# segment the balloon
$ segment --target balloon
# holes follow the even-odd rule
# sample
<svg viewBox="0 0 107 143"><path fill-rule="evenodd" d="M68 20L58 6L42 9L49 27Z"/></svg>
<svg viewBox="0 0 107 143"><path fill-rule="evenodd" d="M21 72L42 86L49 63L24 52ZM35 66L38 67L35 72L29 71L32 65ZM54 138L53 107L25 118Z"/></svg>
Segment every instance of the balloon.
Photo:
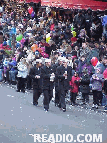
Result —
<svg viewBox="0 0 107 143"><path fill-rule="evenodd" d="M13 27L10 32L12 34L16 34L16 28Z"/></svg>
<svg viewBox="0 0 107 143"><path fill-rule="evenodd" d="M41 53L41 54L44 58L48 58L50 56L44 52Z"/></svg>
<svg viewBox="0 0 107 143"><path fill-rule="evenodd" d="M35 15L35 12L33 11L31 14L32 19Z"/></svg>
<svg viewBox="0 0 107 143"><path fill-rule="evenodd" d="M21 46L20 43L17 43L16 45L16 49L17 48Z"/></svg>
<svg viewBox="0 0 107 143"><path fill-rule="evenodd" d="M98 61L97 57L93 57L91 60L91 64L95 67L97 65Z"/></svg>
<svg viewBox="0 0 107 143"><path fill-rule="evenodd" d="M39 51L40 54L42 51L42 49L40 48L36 49Z"/></svg>
<svg viewBox="0 0 107 143"><path fill-rule="evenodd" d="M31 46L31 50L34 52L38 49L38 45L34 44Z"/></svg>
<svg viewBox="0 0 107 143"><path fill-rule="evenodd" d="M7 42L5 40L3 43L3 46L6 46L7 44Z"/></svg>
<svg viewBox="0 0 107 143"><path fill-rule="evenodd" d="M35 55L39 55L39 51L37 49L35 52Z"/></svg>
<svg viewBox="0 0 107 143"><path fill-rule="evenodd" d="M31 8L30 6L28 9L29 14L32 14L33 10L32 6Z"/></svg>
<svg viewBox="0 0 107 143"><path fill-rule="evenodd" d="M16 39L17 41L21 41L23 37L23 35L21 34L17 36Z"/></svg>
<svg viewBox="0 0 107 143"><path fill-rule="evenodd" d="M47 38L46 39L47 44L51 38L52 37L49 37Z"/></svg>
<svg viewBox="0 0 107 143"><path fill-rule="evenodd" d="M21 42L23 45L25 41L24 37L21 41Z"/></svg>
<svg viewBox="0 0 107 143"><path fill-rule="evenodd" d="M73 37L76 37L76 32L74 31L72 31Z"/></svg>
<svg viewBox="0 0 107 143"><path fill-rule="evenodd" d="M50 33L49 32L46 36L46 38L50 37Z"/></svg>
<svg viewBox="0 0 107 143"><path fill-rule="evenodd" d="M71 30L72 32L74 29L72 25Z"/></svg>
<svg viewBox="0 0 107 143"><path fill-rule="evenodd" d="M0 48L3 48L3 44L0 44Z"/></svg>

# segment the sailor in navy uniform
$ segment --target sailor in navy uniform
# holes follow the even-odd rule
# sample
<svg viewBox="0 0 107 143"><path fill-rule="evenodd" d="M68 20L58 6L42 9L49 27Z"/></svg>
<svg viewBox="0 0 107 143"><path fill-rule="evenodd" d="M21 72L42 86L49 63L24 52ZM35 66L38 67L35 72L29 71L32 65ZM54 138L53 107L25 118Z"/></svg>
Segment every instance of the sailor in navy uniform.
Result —
<svg viewBox="0 0 107 143"><path fill-rule="evenodd" d="M42 92L42 83L41 70L42 60L40 59L36 59L36 63L33 68L30 69L29 75L33 80L33 105L37 106L38 104L38 100Z"/></svg>
<svg viewBox="0 0 107 143"><path fill-rule="evenodd" d="M43 80L43 88L44 100L43 104L44 102L44 110L47 111L48 111L49 107L49 104L53 96L54 81L55 75L53 71L53 67L51 65L51 59L46 59L45 61L45 65L41 68L41 72Z"/></svg>

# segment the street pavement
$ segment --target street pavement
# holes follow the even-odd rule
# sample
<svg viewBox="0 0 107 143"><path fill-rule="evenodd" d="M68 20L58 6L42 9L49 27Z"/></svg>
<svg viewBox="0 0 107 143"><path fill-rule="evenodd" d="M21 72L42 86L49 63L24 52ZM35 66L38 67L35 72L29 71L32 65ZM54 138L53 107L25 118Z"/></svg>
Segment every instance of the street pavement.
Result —
<svg viewBox="0 0 107 143"><path fill-rule="evenodd" d="M51 101L50 106L49 112L45 112L43 106L43 96L42 94L40 98L38 107L34 106L32 102L33 95L31 90L31 92L20 93L16 92L15 86L11 86L6 84L2 84L1 86L0 84L0 143L32 143L34 142L34 138L31 134L40 134L42 137L42 134L47 134L47 138L51 134L55 134L53 135L59 134L63 135L72 134L75 140L76 140L76 136L79 134L85 134L83 135L90 134L102 134L102 139L104 143L107 143L107 113L103 112L98 112L96 109L95 111L88 108L86 109L81 106L72 107L68 105L67 106L67 110L66 112L62 112L58 107L55 107L54 102ZM63 142L62 140L61 143ZM66 140L65 143L67 142Z"/></svg>

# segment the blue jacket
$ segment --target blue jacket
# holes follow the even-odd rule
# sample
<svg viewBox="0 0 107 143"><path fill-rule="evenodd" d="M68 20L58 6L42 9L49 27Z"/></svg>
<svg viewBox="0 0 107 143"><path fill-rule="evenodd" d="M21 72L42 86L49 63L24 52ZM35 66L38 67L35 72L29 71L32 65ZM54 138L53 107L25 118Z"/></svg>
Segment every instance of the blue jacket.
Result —
<svg viewBox="0 0 107 143"><path fill-rule="evenodd" d="M14 71L17 65L17 62L15 60L11 60L13 61L9 62L9 67L11 71Z"/></svg>

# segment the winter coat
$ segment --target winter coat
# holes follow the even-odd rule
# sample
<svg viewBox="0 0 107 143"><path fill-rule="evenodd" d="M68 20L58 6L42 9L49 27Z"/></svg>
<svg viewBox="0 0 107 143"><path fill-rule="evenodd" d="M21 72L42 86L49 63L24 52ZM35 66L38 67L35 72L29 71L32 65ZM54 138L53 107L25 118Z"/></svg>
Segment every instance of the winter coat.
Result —
<svg viewBox="0 0 107 143"><path fill-rule="evenodd" d="M58 79L56 74L57 68L58 67L61 65L58 63L57 63L53 65L53 71L55 74L55 87L58 87L58 83L59 79Z"/></svg>
<svg viewBox="0 0 107 143"><path fill-rule="evenodd" d="M22 62L19 62L17 66L18 72L17 77L19 77L26 78L28 73L27 67L24 63L23 65Z"/></svg>
<svg viewBox="0 0 107 143"><path fill-rule="evenodd" d="M88 74L84 74L81 78L80 87L80 91L83 93L89 94L90 90L89 83L90 85L90 76Z"/></svg>
<svg viewBox="0 0 107 143"><path fill-rule="evenodd" d="M37 69L37 67L35 66L31 68L29 74L29 75L33 80L33 89L37 88L38 90L38 88L41 89L42 89L42 83L41 72L41 68ZM36 75L39 75L41 77L39 79L35 78Z"/></svg>
<svg viewBox="0 0 107 143"><path fill-rule="evenodd" d="M82 14L80 17L78 13L74 18L74 27L77 28L78 28L78 25L80 25L80 30L85 28L85 18Z"/></svg>
<svg viewBox="0 0 107 143"><path fill-rule="evenodd" d="M16 69L17 63L15 60L13 60L7 64L9 64L9 68L12 72L13 71Z"/></svg>
<svg viewBox="0 0 107 143"><path fill-rule="evenodd" d="M54 73L53 68L52 66L48 67L47 66L43 66L41 69L41 75L43 79L43 90L47 90L45 89L49 90L53 90L54 86L54 82L50 81L51 74Z"/></svg>
<svg viewBox="0 0 107 143"><path fill-rule="evenodd" d="M86 57L90 52L90 50L87 46L85 49L81 49L80 53L80 57L81 56L85 55Z"/></svg>
<svg viewBox="0 0 107 143"><path fill-rule="evenodd" d="M78 64L78 66L76 70L77 72L78 70L79 76L80 78L82 76L82 72L83 70L86 66L86 60L82 62L81 59Z"/></svg>
<svg viewBox="0 0 107 143"><path fill-rule="evenodd" d="M107 68L106 68L103 73L104 79L107 79Z"/></svg>
<svg viewBox="0 0 107 143"><path fill-rule="evenodd" d="M3 69L3 63L4 62L0 61L0 69Z"/></svg>
<svg viewBox="0 0 107 143"><path fill-rule="evenodd" d="M95 74L93 74L90 80L92 85L92 90L102 91L102 85L104 81L104 79L103 74L99 73L98 75L95 70ZM100 79L94 79L94 77L98 77Z"/></svg>
<svg viewBox="0 0 107 143"><path fill-rule="evenodd" d="M67 66L67 70L63 65L58 67L57 68L56 75L59 80L59 88L62 90L69 90L70 88L69 81L71 80L72 74L72 68L69 66ZM62 75L66 72L64 71L67 71L67 79L64 78L66 77ZM63 88L63 89L60 88L64 87Z"/></svg>
<svg viewBox="0 0 107 143"><path fill-rule="evenodd" d="M94 67L95 69L100 68L101 70L101 74L104 72L105 68L105 67L102 63L98 62L96 66Z"/></svg>
<svg viewBox="0 0 107 143"><path fill-rule="evenodd" d="M92 33L90 34L92 34L92 38L95 38L96 41L100 39L98 38L101 38L103 30L102 25L103 24L99 22L94 26L96 26L95 29L92 29Z"/></svg>
<svg viewBox="0 0 107 143"><path fill-rule="evenodd" d="M80 78L78 77L72 76L70 83L71 88L70 91L74 93L78 93L79 86L79 82Z"/></svg>
<svg viewBox="0 0 107 143"><path fill-rule="evenodd" d="M102 24L104 27L107 23L107 15L105 15L102 20Z"/></svg>

